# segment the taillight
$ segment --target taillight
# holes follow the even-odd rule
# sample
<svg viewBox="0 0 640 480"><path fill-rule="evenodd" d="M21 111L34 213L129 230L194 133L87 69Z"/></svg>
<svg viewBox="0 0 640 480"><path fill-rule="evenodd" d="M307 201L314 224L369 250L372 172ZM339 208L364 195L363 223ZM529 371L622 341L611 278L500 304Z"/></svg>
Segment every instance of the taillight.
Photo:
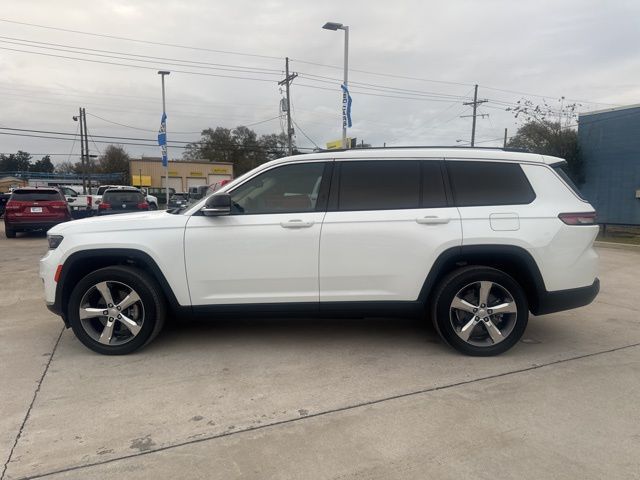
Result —
<svg viewBox="0 0 640 480"><path fill-rule="evenodd" d="M7 211L18 211L21 209L21 205L15 203L11 201L10 201L6 204L5 209Z"/></svg>
<svg viewBox="0 0 640 480"><path fill-rule="evenodd" d="M594 225L596 222L596 212L581 212L579 213L562 213L557 216L566 224L569 225Z"/></svg>
<svg viewBox="0 0 640 480"><path fill-rule="evenodd" d="M91 207L92 205L92 198L91 196L87 196L87 203L88 207Z"/></svg>
<svg viewBox="0 0 640 480"><path fill-rule="evenodd" d="M149 208L149 204L146 202L141 202L137 204L137 208L143 210L148 210Z"/></svg>
<svg viewBox="0 0 640 480"><path fill-rule="evenodd" d="M99 205L98 209L101 210L106 210L111 208L111 204L110 203L102 202Z"/></svg>
<svg viewBox="0 0 640 480"><path fill-rule="evenodd" d="M51 208L59 210L67 209L67 203L65 202L51 202L49 205Z"/></svg>

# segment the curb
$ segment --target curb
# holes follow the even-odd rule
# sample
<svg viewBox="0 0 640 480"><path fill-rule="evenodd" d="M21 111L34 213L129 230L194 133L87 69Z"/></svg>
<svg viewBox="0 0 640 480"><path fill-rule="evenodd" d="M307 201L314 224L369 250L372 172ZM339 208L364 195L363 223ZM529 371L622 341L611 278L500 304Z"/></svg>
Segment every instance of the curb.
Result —
<svg viewBox="0 0 640 480"><path fill-rule="evenodd" d="M593 243L596 247L630 251L640 253L640 245L627 244L612 242L597 241Z"/></svg>

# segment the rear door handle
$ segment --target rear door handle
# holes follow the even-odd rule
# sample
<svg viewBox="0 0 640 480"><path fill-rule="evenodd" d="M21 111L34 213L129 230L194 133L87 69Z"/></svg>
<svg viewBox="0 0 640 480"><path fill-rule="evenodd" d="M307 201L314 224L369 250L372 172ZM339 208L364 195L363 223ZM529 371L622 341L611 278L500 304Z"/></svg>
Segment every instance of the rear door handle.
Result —
<svg viewBox="0 0 640 480"><path fill-rule="evenodd" d="M312 226L316 222L310 221L305 221L298 219L294 219L286 222L280 222L281 227L286 228L308 228Z"/></svg>
<svg viewBox="0 0 640 480"><path fill-rule="evenodd" d="M435 225L438 224L446 224L450 222L450 217L430 216L424 216L426 217L417 218L416 221L419 224Z"/></svg>

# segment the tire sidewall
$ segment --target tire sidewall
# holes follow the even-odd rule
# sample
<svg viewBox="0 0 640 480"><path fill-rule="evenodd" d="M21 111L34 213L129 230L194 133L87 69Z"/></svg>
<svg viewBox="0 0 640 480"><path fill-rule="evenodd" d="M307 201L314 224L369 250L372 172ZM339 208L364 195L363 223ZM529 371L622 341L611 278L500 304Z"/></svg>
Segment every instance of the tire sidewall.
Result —
<svg viewBox="0 0 640 480"><path fill-rule="evenodd" d="M460 352L475 356L490 356L499 354L508 350L517 343L525 331L528 321L528 304L522 288L512 277L501 271L489 267L483 268L474 268L464 269L446 278L441 285L433 307L434 323L439 334L447 343ZM485 347L480 347L469 344L458 337L450 320L450 305L455 295L465 286L478 281L490 281L504 287L513 296L518 312L515 326L507 338L498 344Z"/></svg>
<svg viewBox="0 0 640 480"><path fill-rule="evenodd" d="M158 296L150 282L140 271L127 267L107 267L88 274L75 287L71 294L68 305L68 316L69 322L76 336L85 346L98 353L110 355L121 355L130 353L142 347L153 337L158 316L162 314L161 307ZM79 309L82 298L87 291L96 284L104 281L114 281L123 283L134 289L140 297L144 308L145 318L141 329L137 336L130 341L122 345L108 346L101 344L89 336L81 324L79 316Z"/></svg>

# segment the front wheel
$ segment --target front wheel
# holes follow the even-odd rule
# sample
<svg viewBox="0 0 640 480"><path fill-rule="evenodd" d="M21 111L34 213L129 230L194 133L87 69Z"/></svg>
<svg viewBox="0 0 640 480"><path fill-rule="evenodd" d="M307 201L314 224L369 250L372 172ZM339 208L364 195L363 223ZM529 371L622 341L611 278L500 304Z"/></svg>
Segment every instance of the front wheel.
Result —
<svg viewBox="0 0 640 480"><path fill-rule="evenodd" d="M161 329L165 318L165 302L161 291L156 282L142 270L129 267L113 266L97 270L84 277L73 290L68 305L68 318L75 335L85 346L98 353L110 355L120 355L130 353L141 348L155 338Z"/></svg>
<svg viewBox="0 0 640 480"><path fill-rule="evenodd" d="M522 288L511 276L497 269L478 266L460 268L446 276L437 288L432 307L432 317L435 328L443 339L457 350L468 355L481 356L497 355L508 350L523 336L528 320L528 309L527 300Z"/></svg>

